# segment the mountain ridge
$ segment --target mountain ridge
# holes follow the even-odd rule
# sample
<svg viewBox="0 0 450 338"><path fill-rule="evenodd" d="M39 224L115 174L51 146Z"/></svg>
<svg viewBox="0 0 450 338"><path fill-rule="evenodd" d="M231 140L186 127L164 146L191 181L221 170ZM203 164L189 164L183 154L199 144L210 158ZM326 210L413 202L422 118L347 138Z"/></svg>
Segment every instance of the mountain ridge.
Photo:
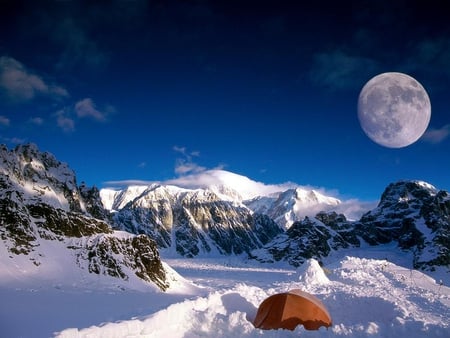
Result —
<svg viewBox="0 0 450 338"><path fill-rule="evenodd" d="M167 271L161 262L155 242L144 234L137 235L129 234L124 236L110 227L108 216L100 202L98 189L84 186L78 187L75 174L66 164L59 161L50 153L41 153L35 145L18 145L15 149L9 150L4 146L0 146L0 243L8 253L5 259L13 260L25 257L32 262L37 271L41 265L48 263L49 259L45 253L46 247L53 246L52 242L62 243L62 248L58 253L68 257L75 268L99 275L111 276L123 280L133 279L133 274L140 279L156 286L163 291L171 286L167 276Z"/></svg>
<svg viewBox="0 0 450 338"><path fill-rule="evenodd" d="M0 146L0 238L10 257L27 257L37 268L46 261L42 248L52 241L61 242L78 267L94 274L106 275L125 280L130 279L130 272L140 279L156 285L163 291L170 287L169 272L160 259L160 251L187 258L212 255L238 255L266 262L284 261L298 267L308 258L322 259L341 249L392 243L397 243L397 249L413 253L412 267L426 270L441 266L448 268L450 264L450 194L420 180L404 180L392 183L386 187L377 206L368 211L356 220L350 220L336 210L341 206L341 201L312 189L290 188L284 191L265 190L266 194L247 201L233 188L214 184L205 188L169 185L155 183L145 186L132 186L119 191L91 188L82 183L78 186L74 171L48 153L41 153L35 145L21 145L12 150ZM301 215L302 206L310 211L308 215ZM241 177L237 181L252 182ZM227 175L220 171L221 179Z"/></svg>

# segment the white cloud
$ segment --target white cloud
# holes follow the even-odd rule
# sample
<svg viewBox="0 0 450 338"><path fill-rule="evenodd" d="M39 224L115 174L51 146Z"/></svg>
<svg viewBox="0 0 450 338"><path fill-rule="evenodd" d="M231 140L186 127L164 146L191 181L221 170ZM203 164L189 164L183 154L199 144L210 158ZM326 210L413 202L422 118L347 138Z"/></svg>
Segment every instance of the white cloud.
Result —
<svg viewBox="0 0 450 338"><path fill-rule="evenodd" d="M232 189L239 193L244 200L248 200L260 196L268 196L282 192L291 189L299 188L308 190L314 190L325 196L339 198L336 191L329 190L310 186L301 186L292 182L288 182L277 184L267 184L249 179L248 177L244 176L220 169L205 169L205 170L185 175L172 179L161 181L125 180L104 182L105 186L123 188L128 186L157 184L166 185L171 185L187 189L194 189L217 188L220 192L220 188L224 186ZM341 204L331 205L318 204L316 207L312 206L308 206L307 214L314 216L321 210L332 211L344 214L348 220L359 220L364 213L376 207L379 201L362 201L355 199L341 200Z"/></svg>
<svg viewBox="0 0 450 338"><path fill-rule="evenodd" d="M2 140L7 143L18 144L24 144L26 141L26 139L16 137L8 138L4 137L0 137L0 140Z"/></svg>
<svg viewBox="0 0 450 338"><path fill-rule="evenodd" d="M0 126L4 126L6 127L10 125L10 119L4 116L0 116Z"/></svg>
<svg viewBox="0 0 450 338"><path fill-rule="evenodd" d="M116 111L112 106L106 106L106 112L102 112L96 108L95 104L91 98L86 98L77 102L74 106L70 107L66 107L62 109L55 113L57 124L63 131L67 132L71 132L75 130L75 124L78 119L86 118L90 118L100 122L106 122L108 113ZM38 125L40 121L38 117L36 120L32 121Z"/></svg>
<svg viewBox="0 0 450 338"><path fill-rule="evenodd" d="M77 116L77 117L82 118L87 117L95 119L95 120L103 122L106 121L106 113L102 112L97 109L95 104L91 98L86 98L81 100L76 103L74 109Z"/></svg>
<svg viewBox="0 0 450 338"><path fill-rule="evenodd" d="M347 200L341 201L341 203L331 209L339 213L344 214L348 220L359 220L364 213L375 208L378 205L379 201L361 201L357 199L351 199Z"/></svg>
<svg viewBox="0 0 450 338"><path fill-rule="evenodd" d="M180 159L178 159L175 168L175 173L179 175L182 175L190 173L198 173L206 170L206 168L195 163Z"/></svg>
<svg viewBox="0 0 450 338"><path fill-rule="evenodd" d="M428 142L435 144L442 142L445 139L450 135L450 124L448 124L439 129L430 129L426 131L422 137L422 139Z"/></svg>
<svg viewBox="0 0 450 338"><path fill-rule="evenodd" d="M130 186L145 186L150 185L154 183L158 184L162 182L155 181L139 180L130 179L128 180L115 180L107 181L103 182L103 185L110 187L117 188L115 187L122 188Z"/></svg>
<svg viewBox="0 0 450 338"><path fill-rule="evenodd" d="M174 145L176 146L173 146L173 150L184 155L187 159L191 160L192 157L198 157L200 156L200 152L198 151L194 151L188 152L186 148L187 147L182 147L178 146Z"/></svg>
<svg viewBox="0 0 450 338"><path fill-rule="evenodd" d="M277 192L284 191L291 188L297 187L298 185L290 182L279 184L266 184L252 180L247 177L217 168L215 169L206 169L184 176L183 176L162 182L164 184L176 185L185 188L192 189L205 188L214 186L216 187L225 186L229 187L238 192L244 199L248 199L263 195L268 195Z"/></svg>
<svg viewBox="0 0 450 338"><path fill-rule="evenodd" d="M184 147L180 147L175 145L174 147L173 145L173 150L180 153L184 155L186 154L186 148Z"/></svg>
<svg viewBox="0 0 450 338"><path fill-rule="evenodd" d="M176 160L175 173L179 175L183 175L202 172L206 170L206 168L195 163L192 159L193 156L196 157L200 156L200 152L196 151L188 152L186 148L187 147L173 146L173 150L183 155L183 158Z"/></svg>
<svg viewBox="0 0 450 338"><path fill-rule="evenodd" d="M69 96L67 90L63 87L48 83L41 77L27 70L25 66L13 58L2 56L0 59L0 91L12 101L19 102L29 101L33 99L37 96L44 96L56 99L64 98Z"/></svg>
<svg viewBox="0 0 450 338"><path fill-rule="evenodd" d="M72 118L68 116L65 110L60 110L55 114L57 119L57 125L65 132L73 132L75 129L75 122Z"/></svg>

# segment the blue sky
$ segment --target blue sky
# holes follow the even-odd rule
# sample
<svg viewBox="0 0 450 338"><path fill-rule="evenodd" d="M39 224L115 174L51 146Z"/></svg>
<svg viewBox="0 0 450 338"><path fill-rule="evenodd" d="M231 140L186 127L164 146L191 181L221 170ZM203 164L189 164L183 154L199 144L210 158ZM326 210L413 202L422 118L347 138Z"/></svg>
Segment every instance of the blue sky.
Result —
<svg viewBox="0 0 450 338"><path fill-rule="evenodd" d="M442 5L436 1L342 1L338 7L327 1L317 1L309 5L280 1L108 1L89 3L85 1L6 1L0 3L0 142L12 147L20 143L34 142L43 151L48 151L75 170L78 180L101 188L114 182L128 180L163 181L213 168L221 168L269 184L289 182L323 188L342 198L355 198L365 201L377 200L387 185L400 179L417 179L426 181L441 189L450 190L449 164L450 134L450 26ZM405 148L391 149L375 144L363 132L357 119L357 101L360 90L371 77L387 71L404 72L414 77L425 87L431 100L432 112L429 128L419 141Z"/></svg>

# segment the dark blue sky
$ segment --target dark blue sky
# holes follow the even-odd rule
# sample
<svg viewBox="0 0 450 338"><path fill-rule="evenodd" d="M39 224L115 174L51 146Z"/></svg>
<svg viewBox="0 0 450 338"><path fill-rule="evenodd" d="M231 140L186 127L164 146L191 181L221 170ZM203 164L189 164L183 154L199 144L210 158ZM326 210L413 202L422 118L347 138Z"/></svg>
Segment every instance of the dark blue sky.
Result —
<svg viewBox="0 0 450 338"><path fill-rule="evenodd" d="M131 180L160 181L195 172L219 167L265 183L291 182L319 187L338 193L338 197L377 200L388 183L401 179L422 179L441 189L450 190L449 164L450 100L450 14L443 1L314 1L307 5L299 1L7 1L0 2L0 141L11 147L18 143L33 142L43 151L49 151L76 170L78 181L103 188L111 181ZM371 77L386 71L404 72L416 78L427 90L432 104L431 122L424 137L411 146L399 149L384 148L372 142L360 128L356 111L359 91Z"/></svg>

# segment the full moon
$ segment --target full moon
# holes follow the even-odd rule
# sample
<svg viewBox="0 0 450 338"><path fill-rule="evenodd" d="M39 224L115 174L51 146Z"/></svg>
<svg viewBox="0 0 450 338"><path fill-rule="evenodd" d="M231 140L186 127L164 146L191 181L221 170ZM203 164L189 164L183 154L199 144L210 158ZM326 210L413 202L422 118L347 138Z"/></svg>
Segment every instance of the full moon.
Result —
<svg viewBox="0 0 450 338"><path fill-rule="evenodd" d="M417 141L423 134L427 128L431 117L431 104L427 93L421 84L410 76L402 73L395 72L381 73L369 80L361 90L358 101L358 117L362 128L369 138L380 145L391 148L400 148L405 147Z"/></svg>

